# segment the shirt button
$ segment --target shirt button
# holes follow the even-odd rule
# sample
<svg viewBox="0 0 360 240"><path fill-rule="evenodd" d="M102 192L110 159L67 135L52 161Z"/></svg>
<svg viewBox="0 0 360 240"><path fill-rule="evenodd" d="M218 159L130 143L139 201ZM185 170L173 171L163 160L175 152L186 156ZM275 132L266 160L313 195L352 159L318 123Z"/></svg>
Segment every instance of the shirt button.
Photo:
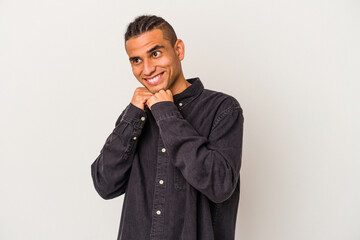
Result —
<svg viewBox="0 0 360 240"><path fill-rule="evenodd" d="M167 151L165 150L167 149L163 148L161 150L163 153Z"/></svg>
<svg viewBox="0 0 360 240"><path fill-rule="evenodd" d="M133 140L136 140L138 138L135 136L134 135Z"/></svg>
<svg viewBox="0 0 360 240"><path fill-rule="evenodd" d="M161 213L161 211L159 210L155 212L157 213L155 214L160 215Z"/></svg>
<svg viewBox="0 0 360 240"><path fill-rule="evenodd" d="M163 185L161 184L164 184L164 182L165 181L161 180L160 179L159 184Z"/></svg>
<svg viewBox="0 0 360 240"><path fill-rule="evenodd" d="M179 103L180 108L182 106L184 105L181 103Z"/></svg>
<svg viewBox="0 0 360 240"><path fill-rule="evenodd" d="M141 117L141 121L145 121L145 117Z"/></svg>

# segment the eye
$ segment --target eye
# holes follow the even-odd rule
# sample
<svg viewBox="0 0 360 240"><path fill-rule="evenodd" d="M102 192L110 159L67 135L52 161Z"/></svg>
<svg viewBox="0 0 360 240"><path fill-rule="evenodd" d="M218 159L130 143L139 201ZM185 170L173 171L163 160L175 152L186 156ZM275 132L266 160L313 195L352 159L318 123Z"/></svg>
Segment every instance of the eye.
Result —
<svg viewBox="0 0 360 240"><path fill-rule="evenodd" d="M153 51L153 56L156 57L158 57L160 55L160 51L155 51L154 53Z"/></svg>
<svg viewBox="0 0 360 240"><path fill-rule="evenodd" d="M132 59L132 62L135 64L137 64L141 62L141 59L139 58L136 58Z"/></svg>

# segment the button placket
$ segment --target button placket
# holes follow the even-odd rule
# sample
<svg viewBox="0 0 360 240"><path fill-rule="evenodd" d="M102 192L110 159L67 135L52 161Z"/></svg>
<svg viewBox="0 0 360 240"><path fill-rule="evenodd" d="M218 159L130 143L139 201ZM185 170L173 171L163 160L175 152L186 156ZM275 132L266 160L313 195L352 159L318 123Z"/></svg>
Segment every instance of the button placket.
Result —
<svg viewBox="0 0 360 240"><path fill-rule="evenodd" d="M164 231L165 219L165 204L166 180L167 168L168 156L169 155L165 154L166 150L164 146L160 137L159 136L158 147L158 152L156 170L156 179L154 192L153 205L153 211L151 231L150 235L151 239L157 239L161 238Z"/></svg>

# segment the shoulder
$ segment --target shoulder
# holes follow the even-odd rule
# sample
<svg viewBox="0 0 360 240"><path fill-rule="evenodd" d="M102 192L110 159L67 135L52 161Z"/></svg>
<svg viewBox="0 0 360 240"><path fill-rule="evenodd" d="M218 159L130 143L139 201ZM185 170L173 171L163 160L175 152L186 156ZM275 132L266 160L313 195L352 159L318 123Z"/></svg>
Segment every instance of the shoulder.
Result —
<svg viewBox="0 0 360 240"><path fill-rule="evenodd" d="M206 89L204 89L197 100L200 102L206 103L206 105L211 104L212 108L217 110L217 112L239 111L242 111L241 105L239 103L234 97L224 93L212 90Z"/></svg>
<svg viewBox="0 0 360 240"><path fill-rule="evenodd" d="M222 120L231 118L232 119L243 120L243 111L240 104L234 97L224 93L208 89L204 89L197 99L200 104L208 107L204 107L207 109L211 109L213 118L213 123L212 125L214 129Z"/></svg>

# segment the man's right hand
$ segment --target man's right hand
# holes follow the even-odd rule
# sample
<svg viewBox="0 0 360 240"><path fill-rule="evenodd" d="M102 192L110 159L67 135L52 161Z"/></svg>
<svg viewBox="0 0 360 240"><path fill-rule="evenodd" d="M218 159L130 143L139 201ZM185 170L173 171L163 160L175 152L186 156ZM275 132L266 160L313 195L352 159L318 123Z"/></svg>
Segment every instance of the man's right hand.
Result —
<svg viewBox="0 0 360 240"><path fill-rule="evenodd" d="M139 87L135 89L131 102L133 105L143 110L145 110L146 102L149 98L153 96L153 92L152 94L147 88L143 87Z"/></svg>

